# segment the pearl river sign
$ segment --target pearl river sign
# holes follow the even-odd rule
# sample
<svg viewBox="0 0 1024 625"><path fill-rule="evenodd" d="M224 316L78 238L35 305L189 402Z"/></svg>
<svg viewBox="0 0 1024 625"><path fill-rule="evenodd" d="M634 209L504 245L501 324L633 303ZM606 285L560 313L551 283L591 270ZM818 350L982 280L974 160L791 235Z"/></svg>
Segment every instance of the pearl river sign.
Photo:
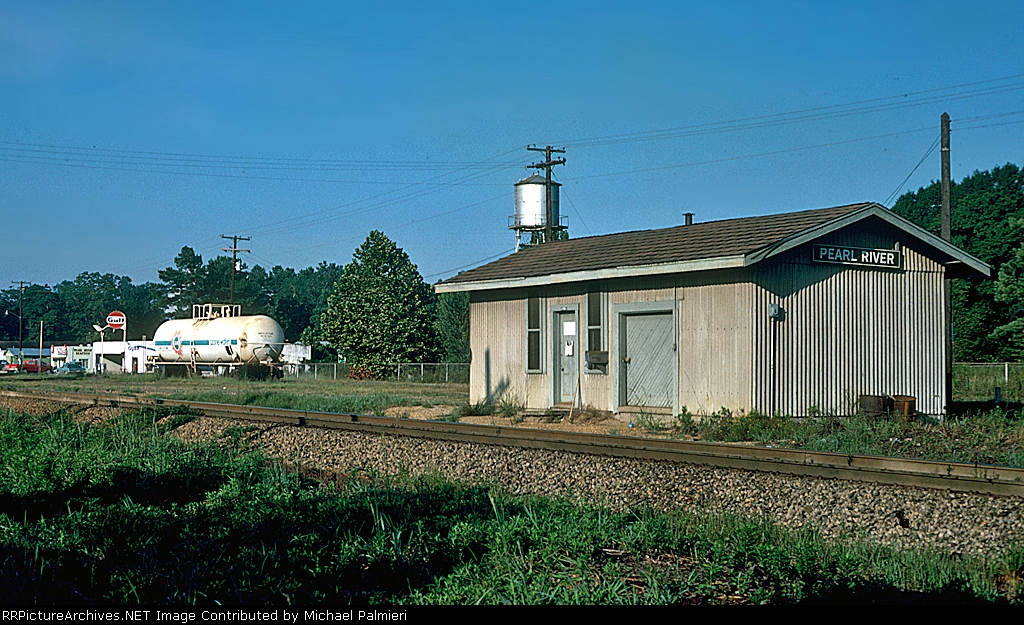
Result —
<svg viewBox="0 0 1024 625"><path fill-rule="evenodd" d="M901 269L902 253L897 244L897 249L872 249L844 246L815 244L812 248L812 261L821 263L838 264L895 269Z"/></svg>

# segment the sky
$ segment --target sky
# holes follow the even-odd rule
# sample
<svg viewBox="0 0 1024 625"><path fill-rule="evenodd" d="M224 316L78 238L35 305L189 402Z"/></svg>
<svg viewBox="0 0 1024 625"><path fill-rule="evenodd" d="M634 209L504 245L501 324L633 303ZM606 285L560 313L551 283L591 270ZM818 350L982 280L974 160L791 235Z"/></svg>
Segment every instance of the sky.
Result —
<svg viewBox="0 0 1024 625"><path fill-rule="evenodd" d="M322 262L347 263L371 230L381 230L407 252L429 283L512 252L513 185L538 157L527 145L565 147L567 164L555 168L571 238L678 225L687 211L704 221L875 201L891 206L899 191L915 190L939 177L938 122L943 111L951 115L953 179L1010 162L1024 164L1024 2L700 2L556 2L539 5L468 2L52 2L3 0L0 14L0 287L16 280L53 284L87 271L130 276L136 282L155 281L184 245L209 258L231 244L220 235L246 236L246 264L304 268Z"/></svg>

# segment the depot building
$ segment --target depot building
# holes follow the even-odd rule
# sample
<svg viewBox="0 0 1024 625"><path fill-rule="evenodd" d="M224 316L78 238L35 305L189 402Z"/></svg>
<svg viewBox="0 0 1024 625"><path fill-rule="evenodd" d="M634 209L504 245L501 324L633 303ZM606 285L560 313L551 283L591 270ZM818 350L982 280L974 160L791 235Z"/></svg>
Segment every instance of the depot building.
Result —
<svg viewBox="0 0 1024 625"><path fill-rule="evenodd" d="M684 408L703 415L721 410L775 412L799 416L817 412L853 414L862 395L906 395L915 397L919 413L945 413L944 278L990 277L990 266L874 202L559 241L528 248L438 283L436 291L470 293L470 403L513 399L534 412L587 406L616 413L678 414Z"/></svg>

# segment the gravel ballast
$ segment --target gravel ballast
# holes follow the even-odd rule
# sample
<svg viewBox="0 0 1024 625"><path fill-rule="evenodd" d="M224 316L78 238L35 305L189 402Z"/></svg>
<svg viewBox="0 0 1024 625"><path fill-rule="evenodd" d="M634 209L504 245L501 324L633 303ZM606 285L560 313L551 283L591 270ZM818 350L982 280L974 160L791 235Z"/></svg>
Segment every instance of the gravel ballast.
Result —
<svg viewBox="0 0 1024 625"><path fill-rule="evenodd" d="M993 496L686 464L405 437L201 417L180 426L175 433L188 443L222 440L228 427L267 453L295 466L340 478L357 473L382 476L437 474L464 484L490 484L511 493L559 496L618 509L649 507L661 510L686 509L764 518L789 528L812 528L828 539L854 538L902 548L931 548L951 553L994 554L1024 544L1024 498ZM1 399L0 408L37 415L67 407L56 402ZM72 417L84 421L104 420L117 412L117 408L71 408Z"/></svg>
<svg viewBox="0 0 1024 625"><path fill-rule="evenodd" d="M491 484L512 493L562 496L619 509L650 507L661 510L692 509L764 518L789 528L812 528L828 539L855 538L902 548L932 548L951 553L993 554L1024 542L1024 499L885 485L853 481L757 472L668 462L606 457L585 454L367 434L346 431L259 424L203 417L182 426L177 432L186 441L216 440L227 427L244 427L247 438L270 454L301 467L342 476L363 472L381 476L433 473L467 484Z"/></svg>

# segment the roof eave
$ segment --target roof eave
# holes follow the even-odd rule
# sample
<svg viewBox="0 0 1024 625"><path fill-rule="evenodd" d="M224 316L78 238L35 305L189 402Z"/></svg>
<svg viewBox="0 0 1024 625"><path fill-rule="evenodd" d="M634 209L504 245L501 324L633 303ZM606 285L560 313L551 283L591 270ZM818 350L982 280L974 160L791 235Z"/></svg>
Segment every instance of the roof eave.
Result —
<svg viewBox="0 0 1024 625"><path fill-rule="evenodd" d="M839 218L800 232L759 250L745 254L744 265L748 266L810 242L822 236L846 227L870 216L876 216L898 228L902 229L952 258L954 263L959 263L986 277L991 277L991 267L982 261L877 203L872 204L852 212Z"/></svg>
<svg viewBox="0 0 1024 625"><path fill-rule="evenodd" d="M595 280L692 272L744 267L746 262L743 255L728 256L670 263L628 266L585 271L549 274L540 276L435 284L436 293L448 293L535 287L559 284L585 282Z"/></svg>

